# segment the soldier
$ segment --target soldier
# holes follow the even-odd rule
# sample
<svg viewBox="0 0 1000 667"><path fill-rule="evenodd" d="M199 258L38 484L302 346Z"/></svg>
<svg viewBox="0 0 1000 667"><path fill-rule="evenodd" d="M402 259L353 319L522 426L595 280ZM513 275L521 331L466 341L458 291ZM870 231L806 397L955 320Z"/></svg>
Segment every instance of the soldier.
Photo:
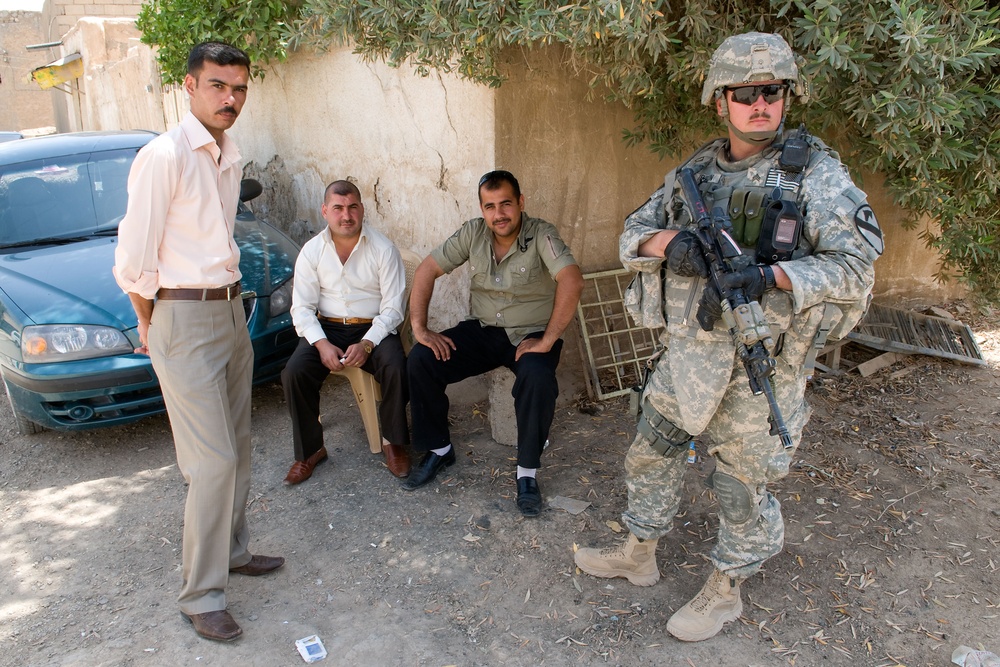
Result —
<svg viewBox="0 0 1000 667"><path fill-rule="evenodd" d="M864 193L854 185L836 153L803 129L783 132L785 114L793 96L805 102L807 92L788 44L777 34L748 33L727 38L712 56L702 94L702 104L713 107L728 127L728 137L708 143L666 177L664 185L626 219L619 256L626 267L639 273L625 300L635 319L649 327L664 326L663 347L643 394L637 434L626 456L628 507L622 518L630 531L626 543L604 549L580 549L574 557L581 570L598 577L624 577L637 586L650 586L660 578L654 555L658 539L668 532L678 509L688 446L694 436L706 437L716 467L710 479L719 505L719 532L710 556L714 568L700 592L670 618L666 629L683 642L711 638L742 612L740 585L783 547L783 524L779 503L766 486L785 476L810 412L803 393L814 357L828 336L845 335L865 311L874 281L873 263L883 249L882 235ZM772 333L773 391L791 437L787 449L771 431L766 397L753 394L725 324L718 292L706 280L709 267L695 235L690 205L683 202L676 179L679 168L690 167L708 211L720 205L732 216L732 235L743 253L734 259L737 271L723 276L724 288L743 288L749 300L758 301Z"/></svg>

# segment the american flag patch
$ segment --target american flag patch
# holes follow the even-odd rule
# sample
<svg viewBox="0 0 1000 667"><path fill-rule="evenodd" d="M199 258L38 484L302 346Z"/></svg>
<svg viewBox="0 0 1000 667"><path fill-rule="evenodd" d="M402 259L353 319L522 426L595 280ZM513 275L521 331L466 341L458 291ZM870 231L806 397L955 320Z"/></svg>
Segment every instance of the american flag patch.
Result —
<svg viewBox="0 0 1000 667"><path fill-rule="evenodd" d="M772 168L768 172L765 183L766 187L772 188L779 187L783 190L788 192L797 193L799 188L799 184L789 178L784 171Z"/></svg>

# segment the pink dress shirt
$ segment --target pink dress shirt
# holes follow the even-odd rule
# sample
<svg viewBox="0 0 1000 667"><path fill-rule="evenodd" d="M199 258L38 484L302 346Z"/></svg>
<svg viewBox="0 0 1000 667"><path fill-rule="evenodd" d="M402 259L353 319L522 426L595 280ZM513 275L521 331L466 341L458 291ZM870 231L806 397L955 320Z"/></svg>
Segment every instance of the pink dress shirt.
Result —
<svg viewBox="0 0 1000 667"><path fill-rule="evenodd" d="M229 285L241 279L239 267L240 251L234 239L234 228L242 174L241 155L233 142L225 135L220 147L201 123L189 112L176 128L158 136L139 151L129 174L127 211L119 227L114 273L117 282L122 289L152 300L159 288L211 288Z"/></svg>

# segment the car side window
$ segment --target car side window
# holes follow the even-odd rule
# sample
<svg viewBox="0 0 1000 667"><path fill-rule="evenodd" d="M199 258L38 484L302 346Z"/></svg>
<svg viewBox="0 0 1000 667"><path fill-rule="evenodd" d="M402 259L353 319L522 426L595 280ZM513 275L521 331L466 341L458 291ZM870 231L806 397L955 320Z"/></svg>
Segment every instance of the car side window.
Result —
<svg viewBox="0 0 1000 667"><path fill-rule="evenodd" d="M116 228L126 211L127 203L127 183L130 170L137 151L133 150L94 153L88 163L90 186L98 228Z"/></svg>

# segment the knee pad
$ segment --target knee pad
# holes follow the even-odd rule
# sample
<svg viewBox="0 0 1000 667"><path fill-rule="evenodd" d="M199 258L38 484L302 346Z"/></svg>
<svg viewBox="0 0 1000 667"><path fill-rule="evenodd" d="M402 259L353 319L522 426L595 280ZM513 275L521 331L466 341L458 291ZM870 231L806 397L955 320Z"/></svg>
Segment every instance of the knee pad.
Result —
<svg viewBox="0 0 1000 667"><path fill-rule="evenodd" d="M651 448L661 455L668 456L686 450L692 435L677 427L659 413L647 402L643 402L642 410L637 427L637 433L645 438L649 443Z"/></svg>
<svg viewBox="0 0 1000 667"><path fill-rule="evenodd" d="M742 525L755 518L759 513L759 507L762 499L755 490L734 476L715 470L712 475L710 481L719 503L721 514L730 522L735 525Z"/></svg>

